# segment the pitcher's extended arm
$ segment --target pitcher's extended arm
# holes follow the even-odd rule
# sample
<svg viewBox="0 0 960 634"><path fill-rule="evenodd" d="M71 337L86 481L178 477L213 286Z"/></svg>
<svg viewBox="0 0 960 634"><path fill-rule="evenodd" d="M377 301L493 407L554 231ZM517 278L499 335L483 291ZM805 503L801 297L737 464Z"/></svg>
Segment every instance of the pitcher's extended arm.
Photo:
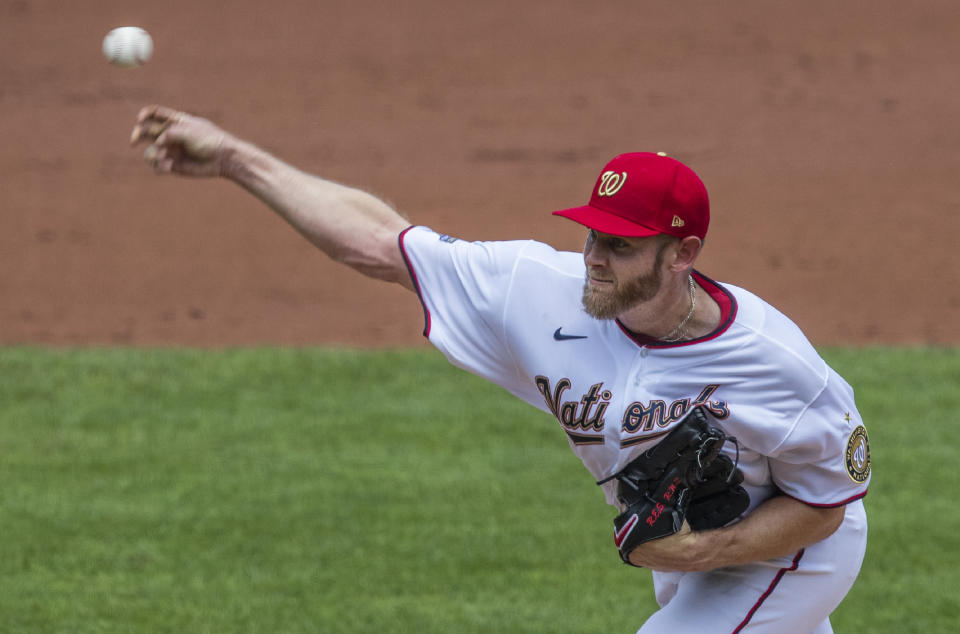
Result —
<svg viewBox="0 0 960 634"><path fill-rule="evenodd" d="M228 133L208 120L163 106L151 106L141 110L131 136L131 144L148 143L144 153L145 160L159 173L171 173L199 177L223 177L236 182L264 202L312 243L333 259L343 263L370 277L396 283L414 290L399 248L397 235L411 224L385 202L368 193L305 173L255 146Z"/></svg>

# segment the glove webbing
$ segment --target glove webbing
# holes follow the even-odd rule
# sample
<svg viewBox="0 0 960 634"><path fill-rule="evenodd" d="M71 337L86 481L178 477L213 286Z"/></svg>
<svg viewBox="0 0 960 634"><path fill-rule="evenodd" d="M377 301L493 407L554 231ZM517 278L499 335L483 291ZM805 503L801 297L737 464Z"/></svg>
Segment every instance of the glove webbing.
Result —
<svg viewBox="0 0 960 634"><path fill-rule="evenodd" d="M619 472L597 481L597 485L602 485L614 479L619 480L618 497L625 496L626 500L621 498L621 502L627 504L643 497L649 498L647 483L661 478L666 469L674 459L684 454L687 447L694 443L700 442L695 452L697 468L691 473L685 473L682 484L687 487L692 487L707 481L703 474L715 459L726 441L732 442L737 450L733 468L726 478L726 484L730 484L736 474L739 461L739 443L736 437L727 435L720 430L707 424L706 417L701 408L697 407L669 434L659 443L634 459Z"/></svg>

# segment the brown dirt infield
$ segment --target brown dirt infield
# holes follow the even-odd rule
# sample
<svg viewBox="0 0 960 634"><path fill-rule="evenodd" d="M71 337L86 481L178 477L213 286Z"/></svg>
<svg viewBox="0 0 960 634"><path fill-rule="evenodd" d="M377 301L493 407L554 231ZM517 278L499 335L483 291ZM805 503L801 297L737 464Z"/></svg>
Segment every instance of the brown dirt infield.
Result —
<svg viewBox="0 0 960 634"><path fill-rule="evenodd" d="M155 177L125 141L139 106L158 102L203 114L307 170L386 196L417 223L470 239L537 237L560 248L579 249L583 234L575 224L548 216L551 210L585 202L600 166L615 153L637 150L665 151L696 168L712 193L713 226L699 269L716 278L753 289L794 318L816 344L960 344L958 269L960 134L957 124L960 14L952 0L906 3L890 0L780 2L705 0L696 2L455 0L234 2L1 0L0 5L0 205L0 343L165 345L338 344L369 346L422 344L420 307L413 296L333 264L234 185ZM126 24L144 26L156 40L154 60L134 71L111 68L100 55L100 40L111 27Z"/></svg>

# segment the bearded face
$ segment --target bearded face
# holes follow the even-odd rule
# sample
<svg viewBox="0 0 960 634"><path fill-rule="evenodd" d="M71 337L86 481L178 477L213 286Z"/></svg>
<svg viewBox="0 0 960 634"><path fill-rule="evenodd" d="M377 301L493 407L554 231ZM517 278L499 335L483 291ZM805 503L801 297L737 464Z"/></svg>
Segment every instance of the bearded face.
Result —
<svg viewBox="0 0 960 634"><path fill-rule="evenodd" d="M612 283L605 287L598 287L590 283L589 272L583 288L582 301L585 311L590 315L598 319L613 319L635 306L654 298L662 286L662 275L661 268L667 243L663 243L658 250L654 264L648 272L626 279L619 279L610 269L606 269L603 274L605 279Z"/></svg>

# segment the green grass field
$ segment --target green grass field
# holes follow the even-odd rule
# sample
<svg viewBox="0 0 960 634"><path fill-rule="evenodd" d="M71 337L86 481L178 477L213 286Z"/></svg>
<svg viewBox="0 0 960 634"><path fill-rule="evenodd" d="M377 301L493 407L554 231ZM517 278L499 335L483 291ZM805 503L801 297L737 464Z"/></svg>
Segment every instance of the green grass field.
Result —
<svg viewBox="0 0 960 634"><path fill-rule="evenodd" d="M609 541L613 511L570 450L556 422L498 389L447 365L438 353L427 350L382 352L314 349L251 349L222 351L102 349L62 350L0 347L0 632L386 632L633 633L654 607L649 572L621 565ZM960 349L828 349L824 355L854 386L871 438L875 476L866 502L872 524L868 554L858 583L832 618L836 632L953 632L960 621L960 513L957 509L959 449L955 434L960 403Z"/></svg>

